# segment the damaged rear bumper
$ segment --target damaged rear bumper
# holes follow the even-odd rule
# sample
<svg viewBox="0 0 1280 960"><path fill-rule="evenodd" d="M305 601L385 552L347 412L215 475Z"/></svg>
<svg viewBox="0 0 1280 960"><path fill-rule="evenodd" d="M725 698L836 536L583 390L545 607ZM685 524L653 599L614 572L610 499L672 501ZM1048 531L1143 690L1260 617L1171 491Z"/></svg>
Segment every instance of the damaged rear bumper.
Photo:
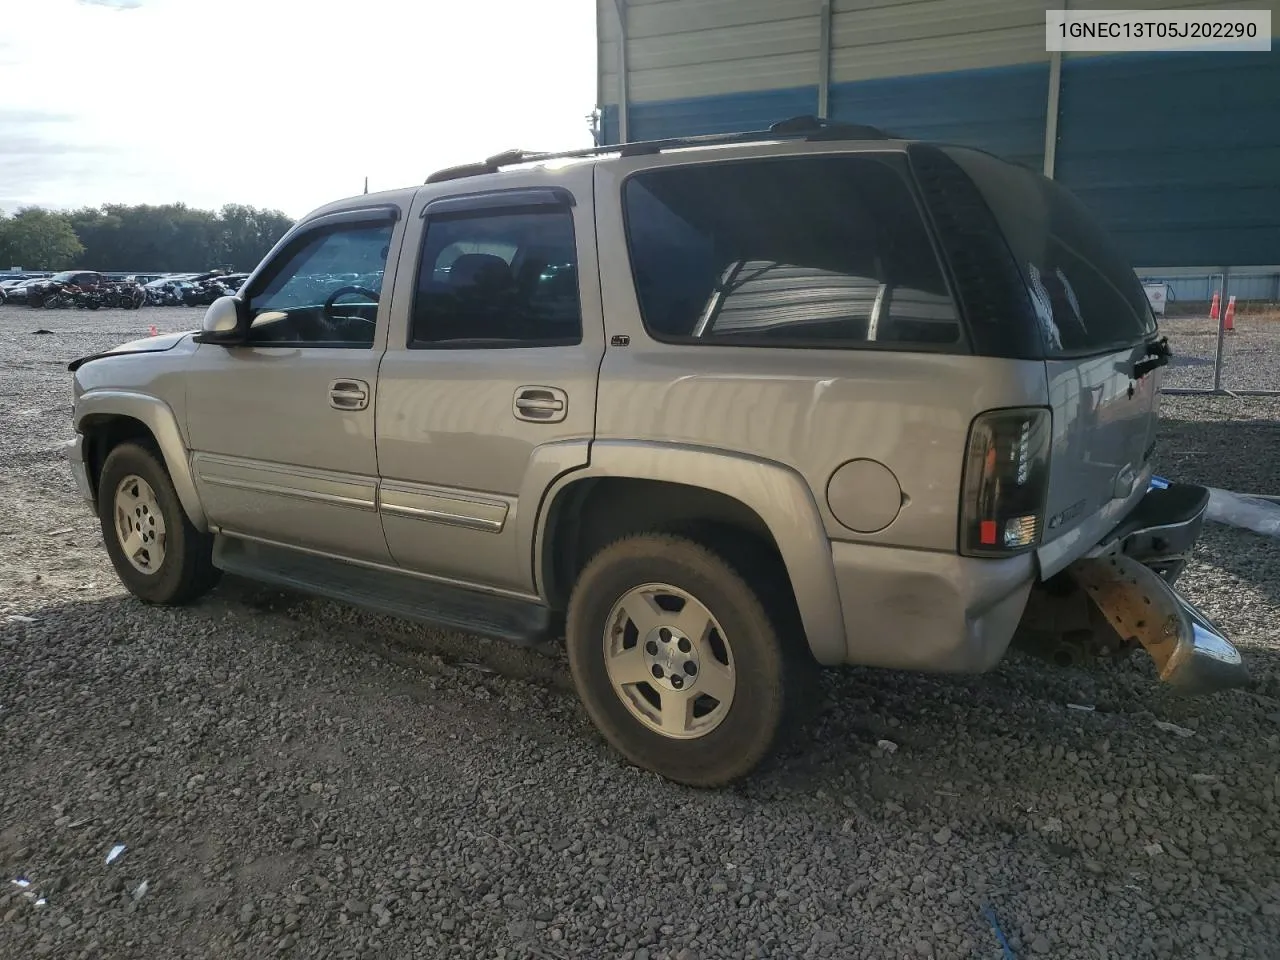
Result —
<svg viewBox="0 0 1280 960"><path fill-rule="evenodd" d="M1089 559L1119 553L1137 560L1154 570L1171 586L1178 579L1201 532L1210 500L1210 490L1206 487L1194 484L1170 483L1166 487L1150 489L1124 520L1085 555Z"/></svg>
<svg viewBox="0 0 1280 960"><path fill-rule="evenodd" d="M1066 572L1085 592L1122 640L1139 642L1155 662L1161 680L1190 695L1200 695L1247 684L1250 676L1239 652L1211 621L1173 588L1200 533L1209 500L1208 488L1189 484L1170 484L1167 488L1151 490L1125 520L1091 552L1068 567Z"/></svg>
<svg viewBox="0 0 1280 960"><path fill-rule="evenodd" d="M1202 695L1247 684L1249 676L1240 653L1207 617L1176 592L1154 569L1128 556L1119 553L1104 557L1082 559L1068 568L1068 573L1079 583L1121 639L1138 641L1154 660L1161 680L1189 695Z"/></svg>

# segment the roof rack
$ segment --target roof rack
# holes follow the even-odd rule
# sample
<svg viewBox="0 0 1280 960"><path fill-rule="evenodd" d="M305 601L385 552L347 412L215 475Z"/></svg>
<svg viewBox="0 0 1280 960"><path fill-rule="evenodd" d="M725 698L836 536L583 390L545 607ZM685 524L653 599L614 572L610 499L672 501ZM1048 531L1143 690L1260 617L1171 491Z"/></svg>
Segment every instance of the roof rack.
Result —
<svg viewBox="0 0 1280 960"><path fill-rule="evenodd" d="M512 149L477 162L443 169L431 174L425 182L429 184L498 172L501 168L521 164L573 158L587 158L608 154L618 154L624 157L650 155L673 149L781 140L823 141L834 140L873 140L896 139L895 135L869 125L840 123L805 114L777 122L764 130L682 137L608 145L558 152L534 152Z"/></svg>

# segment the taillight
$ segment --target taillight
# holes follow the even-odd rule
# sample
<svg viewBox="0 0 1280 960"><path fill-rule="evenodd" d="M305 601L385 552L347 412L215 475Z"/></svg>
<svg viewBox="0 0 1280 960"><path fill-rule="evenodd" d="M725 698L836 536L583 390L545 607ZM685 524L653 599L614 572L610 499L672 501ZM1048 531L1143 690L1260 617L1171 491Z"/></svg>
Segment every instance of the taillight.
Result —
<svg viewBox="0 0 1280 960"><path fill-rule="evenodd" d="M1034 549L1039 543L1043 528L1047 490L1052 421L1051 410L1044 408L1019 408L988 411L975 418L970 429L962 486L959 553L977 557L1006 557Z"/></svg>

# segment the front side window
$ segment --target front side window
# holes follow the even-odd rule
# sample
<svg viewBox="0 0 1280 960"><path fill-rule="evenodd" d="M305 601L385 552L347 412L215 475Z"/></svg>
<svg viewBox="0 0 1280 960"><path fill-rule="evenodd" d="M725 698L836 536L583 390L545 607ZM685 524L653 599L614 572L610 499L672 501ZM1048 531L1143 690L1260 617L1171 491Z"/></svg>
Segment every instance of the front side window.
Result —
<svg viewBox="0 0 1280 960"><path fill-rule="evenodd" d="M284 254L280 269L266 273L266 278L246 300L251 317L248 339L254 345L351 347L368 348L374 343L377 313L393 225L389 222L382 224L351 224L319 229L304 236Z"/></svg>
<svg viewBox="0 0 1280 960"><path fill-rule="evenodd" d="M558 208L477 212L430 218L421 254L410 334L410 346L442 348L567 345L581 342L582 332L575 239L570 209Z"/></svg>
<svg viewBox="0 0 1280 960"><path fill-rule="evenodd" d="M958 315L922 219L902 174L883 160L870 157L829 156L776 158L663 168L632 176L623 189L628 241L639 302L646 327L657 340L728 345L867 347L884 346L900 349L946 349L962 341Z"/></svg>

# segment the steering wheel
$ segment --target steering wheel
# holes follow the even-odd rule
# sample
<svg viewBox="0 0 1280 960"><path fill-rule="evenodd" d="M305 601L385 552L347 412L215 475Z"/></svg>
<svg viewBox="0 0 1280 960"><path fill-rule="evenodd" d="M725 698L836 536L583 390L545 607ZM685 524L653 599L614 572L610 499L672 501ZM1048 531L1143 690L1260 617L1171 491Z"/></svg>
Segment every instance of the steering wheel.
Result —
<svg viewBox="0 0 1280 960"><path fill-rule="evenodd" d="M379 303L379 294L364 287L356 285L349 285L335 289L326 299L323 305L323 315L327 321L334 322L336 318L333 313L335 302L340 296L350 293L359 293L367 297L375 303ZM376 322L363 317L357 316L349 319L358 319L372 325Z"/></svg>

